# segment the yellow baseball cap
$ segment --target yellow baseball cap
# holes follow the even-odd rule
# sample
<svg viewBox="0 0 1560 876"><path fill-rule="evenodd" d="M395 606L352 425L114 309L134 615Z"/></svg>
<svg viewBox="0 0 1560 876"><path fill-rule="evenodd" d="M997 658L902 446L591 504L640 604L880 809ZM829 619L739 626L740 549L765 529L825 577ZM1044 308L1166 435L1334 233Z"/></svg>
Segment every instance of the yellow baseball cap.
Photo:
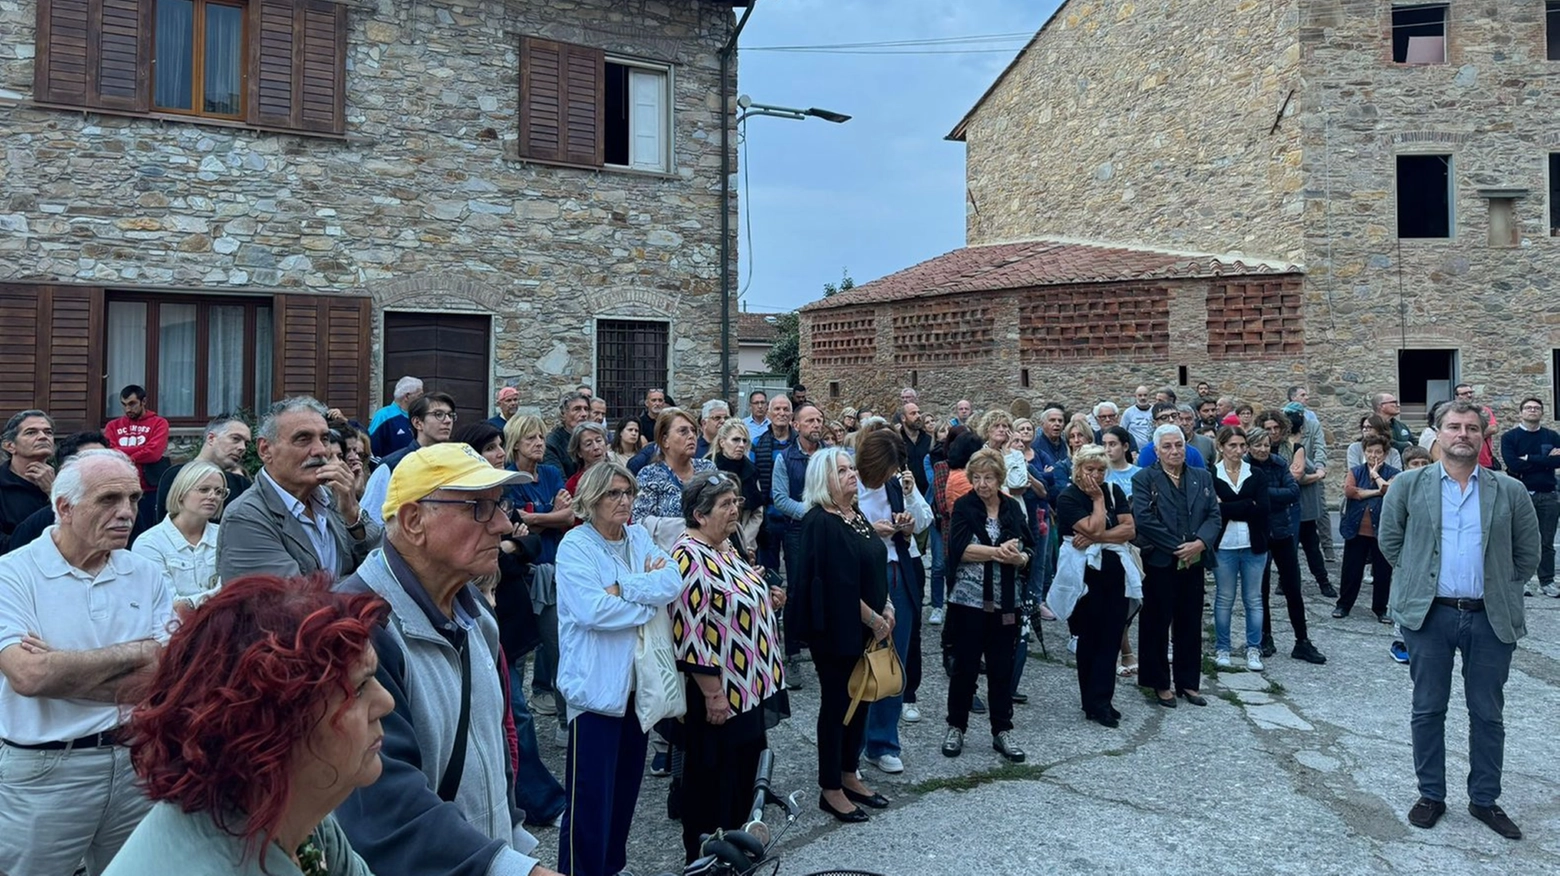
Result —
<svg viewBox="0 0 1560 876"><path fill-rule="evenodd" d="M497 468L464 442L449 442L422 448L404 457L393 472L382 509L383 519L390 520L402 505L423 499L438 490L485 490L511 483L519 476L518 472Z"/></svg>

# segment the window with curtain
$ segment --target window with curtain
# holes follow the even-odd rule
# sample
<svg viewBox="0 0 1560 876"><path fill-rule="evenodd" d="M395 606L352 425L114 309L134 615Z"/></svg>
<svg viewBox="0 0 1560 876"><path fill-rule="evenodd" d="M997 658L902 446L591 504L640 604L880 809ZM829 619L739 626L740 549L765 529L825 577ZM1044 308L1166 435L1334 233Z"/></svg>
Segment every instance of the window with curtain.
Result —
<svg viewBox="0 0 1560 876"><path fill-rule="evenodd" d="M155 0L154 30L154 103L157 109L217 117L238 118L243 116L244 32L245 8L231 0Z"/></svg>
<svg viewBox="0 0 1560 876"><path fill-rule="evenodd" d="M118 391L132 382L147 388L151 408L177 425L201 425L214 416L247 408L258 412L271 403L274 346L273 311L268 298L125 295L110 295L107 305L107 328L105 417L119 416Z"/></svg>

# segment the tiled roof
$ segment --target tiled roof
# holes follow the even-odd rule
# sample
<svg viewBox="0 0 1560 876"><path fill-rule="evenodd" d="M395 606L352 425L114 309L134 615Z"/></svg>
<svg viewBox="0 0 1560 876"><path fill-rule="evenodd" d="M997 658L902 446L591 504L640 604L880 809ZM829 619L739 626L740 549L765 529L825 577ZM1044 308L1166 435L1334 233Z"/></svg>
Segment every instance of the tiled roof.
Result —
<svg viewBox="0 0 1560 876"><path fill-rule="evenodd" d="M965 247L805 306L801 310L808 311L965 292L1004 290L1056 285L1229 276L1270 275L1303 273L1303 269L1294 265L1230 255L1222 256L1050 239Z"/></svg>
<svg viewBox="0 0 1560 876"><path fill-rule="evenodd" d="M748 312L738 312L737 317L737 338L739 342L754 342L773 343L777 336L777 328L765 319L772 314L767 314Z"/></svg>

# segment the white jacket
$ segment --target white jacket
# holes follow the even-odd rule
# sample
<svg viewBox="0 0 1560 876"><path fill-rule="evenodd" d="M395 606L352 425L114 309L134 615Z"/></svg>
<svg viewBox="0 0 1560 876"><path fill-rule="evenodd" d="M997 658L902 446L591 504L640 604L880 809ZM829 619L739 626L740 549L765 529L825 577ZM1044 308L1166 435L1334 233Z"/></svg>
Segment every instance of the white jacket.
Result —
<svg viewBox="0 0 1560 876"><path fill-rule="evenodd" d="M585 711L617 717L625 715L632 684L633 660L640 626L680 596L684 585L674 560L655 544L649 532L637 524L626 527L631 552L628 568L592 525L584 524L568 531L557 550L556 571L559 636L559 663L556 682L569 707L570 716ZM665 566L649 574L643 571L646 558L662 558ZM611 596L605 590L616 582L623 595Z"/></svg>

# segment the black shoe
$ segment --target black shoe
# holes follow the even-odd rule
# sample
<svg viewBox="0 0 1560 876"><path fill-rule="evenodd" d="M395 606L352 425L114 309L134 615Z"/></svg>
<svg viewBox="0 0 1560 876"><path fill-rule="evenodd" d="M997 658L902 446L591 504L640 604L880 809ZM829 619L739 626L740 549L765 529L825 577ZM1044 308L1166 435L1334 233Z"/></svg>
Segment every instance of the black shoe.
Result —
<svg viewBox="0 0 1560 876"><path fill-rule="evenodd" d="M888 807L890 803L889 799L877 792L869 795L856 792L848 788L843 788L844 795L853 802L877 809L883 809Z"/></svg>
<svg viewBox="0 0 1560 876"><path fill-rule="evenodd" d="M1433 801L1424 797L1420 797L1408 812L1408 822L1415 827L1426 829L1434 827L1446 810L1444 801Z"/></svg>
<svg viewBox="0 0 1560 876"><path fill-rule="evenodd" d="M785 667L786 685L787 689L798 690L803 689L806 684L799 657L793 657L786 660Z"/></svg>
<svg viewBox="0 0 1560 876"><path fill-rule="evenodd" d="M819 809L831 815L837 820L844 823L861 823L869 820L869 814L858 806L847 812L840 812L832 807L828 802L826 798L820 795L819 802Z"/></svg>
<svg viewBox="0 0 1560 876"><path fill-rule="evenodd" d="M1019 693L1014 693L1011 698L1012 702L1019 705L1028 703L1029 699L1028 694Z"/></svg>
<svg viewBox="0 0 1560 876"><path fill-rule="evenodd" d="M1346 618L1348 616L1349 612L1339 607L1335 607L1331 614L1332 617L1336 619Z"/></svg>
<svg viewBox="0 0 1560 876"><path fill-rule="evenodd" d="M1263 636L1260 646L1260 653L1263 658L1273 657L1276 653L1276 644L1271 636Z"/></svg>
<svg viewBox="0 0 1560 876"><path fill-rule="evenodd" d="M1198 706L1205 706L1208 704L1206 698L1201 695L1182 690L1177 693L1180 697L1186 699L1190 704Z"/></svg>
<svg viewBox="0 0 1560 876"><path fill-rule="evenodd" d="M1319 582L1318 587L1320 592L1325 598L1332 599L1338 598L1338 591L1328 582Z"/></svg>
<svg viewBox="0 0 1560 876"><path fill-rule="evenodd" d="M1173 695L1168 698L1161 696L1156 692L1155 697L1155 702L1161 707L1174 709L1178 707L1177 698Z"/></svg>
<svg viewBox="0 0 1560 876"><path fill-rule="evenodd" d="M1324 665L1327 659L1308 639L1297 641L1291 653L1292 658L1318 665Z"/></svg>
<svg viewBox="0 0 1560 876"><path fill-rule="evenodd" d="M1009 731L1004 731L995 734L993 738L993 749L1010 762L1021 763L1025 761L1026 754L1018 744L1012 740Z"/></svg>
<svg viewBox="0 0 1560 876"><path fill-rule="evenodd" d="M1121 712L1112 706L1109 710L1112 717L1119 721L1122 716Z"/></svg>
<svg viewBox="0 0 1560 876"><path fill-rule="evenodd" d="M970 712L978 714L984 714L989 711L984 701L977 695L973 697Z"/></svg>
<svg viewBox="0 0 1560 876"><path fill-rule="evenodd" d="M948 730L941 750L945 757L956 757L961 754L964 746L964 731L951 726Z"/></svg>
<svg viewBox="0 0 1560 876"><path fill-rule="evenodd" d="M1115 728L1119 726L1119 719L1108 712L1086 712L1086 718L1089 720L1109 728Z"/></svg>
<svg viewBox="0 0 1560 876"><path fill-rule="evenodd" d="M1382 613L1377 615L1378 622L1384 625L1391 625L1393 622L1387 613Z"/></svg>
<svg viewBox="0 0 1560 876"><path fill-rule="evenodd" d="M1520 829L1506 814L1499 806L1493 805L1486 807L1477 806L1471 803L1467 807L1471 816L1484 823L1501 836L1513 840L1518 840L1522 838L1522 833Z"/></svg>

